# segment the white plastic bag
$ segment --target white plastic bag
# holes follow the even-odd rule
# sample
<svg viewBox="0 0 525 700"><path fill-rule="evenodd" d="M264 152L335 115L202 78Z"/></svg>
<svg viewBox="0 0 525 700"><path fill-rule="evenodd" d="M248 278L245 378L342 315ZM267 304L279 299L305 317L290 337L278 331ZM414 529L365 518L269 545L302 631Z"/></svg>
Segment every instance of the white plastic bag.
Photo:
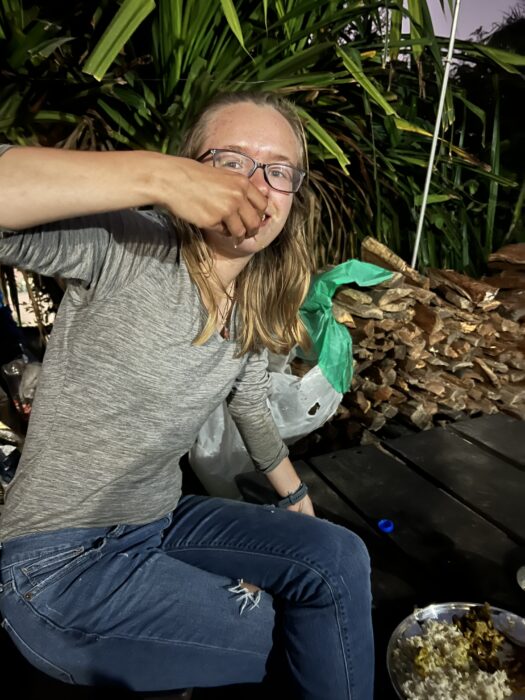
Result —
<svg viewBox="0 0 525 700"><path fill-rule="evenodd" d="M320 427L334 414L342 399L342 394L336 391L324 376L319 367L315 366L302 377L283 372L270 372L271 386L268 400L269 406L283 441L290 445ZM234 422L229 413L224 401L210 416L199 432L197 440L189 453L189 461L194 472L210 495L222 497L239 499L241 495L235 483L235 476L243 472L251 471L255 468Z"/></svg>

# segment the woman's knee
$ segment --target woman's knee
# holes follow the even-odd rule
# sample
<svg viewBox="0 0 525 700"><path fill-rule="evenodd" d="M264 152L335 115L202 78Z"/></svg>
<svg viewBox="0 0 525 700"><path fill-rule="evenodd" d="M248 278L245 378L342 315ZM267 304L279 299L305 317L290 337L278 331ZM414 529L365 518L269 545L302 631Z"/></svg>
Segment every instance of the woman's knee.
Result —
<svg viewBox="0 0 525 700"><path fill-rule="evenodd" d="M365 544L361 538L349 529L323 520L316 520L315 532L311 534L309 540L319 560L330 569L347 570L349 566L357 574L370 575L370 557Z"/></svg>

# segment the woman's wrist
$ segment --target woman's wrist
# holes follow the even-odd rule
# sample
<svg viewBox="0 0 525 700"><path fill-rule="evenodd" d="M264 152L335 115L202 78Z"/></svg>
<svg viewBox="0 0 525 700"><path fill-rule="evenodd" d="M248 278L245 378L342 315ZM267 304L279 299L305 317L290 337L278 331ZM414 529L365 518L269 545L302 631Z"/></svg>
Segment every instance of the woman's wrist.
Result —
<svg viewBox="0 0 525 700"><path fill-rule="evenodd" d="M299 502L304 499L308 492L308 486L303 482L301 482L296 490L290 493L276 503L277 507L282 508L286 508Z"/></svg>

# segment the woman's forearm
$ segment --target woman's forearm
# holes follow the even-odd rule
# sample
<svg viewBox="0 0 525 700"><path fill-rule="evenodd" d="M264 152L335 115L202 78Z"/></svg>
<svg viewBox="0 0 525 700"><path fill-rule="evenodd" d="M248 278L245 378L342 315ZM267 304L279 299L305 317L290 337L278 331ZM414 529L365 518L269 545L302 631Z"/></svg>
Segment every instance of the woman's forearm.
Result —
<svg viewBox="0 0 525 700"><path fill-rule="evenodd" d="M155 181L156 168L160 168L164 156L153 152L139 151L117 152L83 152L50 148L18 147L7 150L0 158L0 188L2 202L0 209L0 226L15 230L76 216L150 204L160 203L160 188Z"/></svg>
<svg viewBox="0 0 525 700"><path fill-rule="evenodd" d="M280 496L283 497L295 492L301 484L301 480L298 475L292 463L288 457L285 457L273 470L265 474L273 487Z"/></svg>
<svg viewBox="0 0 525 700"><path fill-rule="evenodd" d="M191 159L144 151L92 152L30 147L18 147L7 150L0 158L0 227L17 230L67 218L146 205L160 205L175 215L201 228L217 227L224 234L242 236L246 231L256 230L267 207L267 197L261 193L247 177L225 169L217 169Z"/></svg>

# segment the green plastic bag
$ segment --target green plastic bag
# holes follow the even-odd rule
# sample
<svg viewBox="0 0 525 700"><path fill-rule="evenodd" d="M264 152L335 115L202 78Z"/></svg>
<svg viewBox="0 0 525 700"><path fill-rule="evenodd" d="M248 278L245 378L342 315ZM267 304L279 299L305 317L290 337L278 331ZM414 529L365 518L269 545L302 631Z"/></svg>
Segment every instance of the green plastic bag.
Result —
<svg viewBox="0 0 525 700"><path fill-rule="evenodd" d="M307 359L315 359L324 375L335 389L342 394L348 391L351 382L353 365L351 336L346 326L337 322L332 314L332 298L340 285L354 283L362 287L373 286L391 278L393 273L375 265L355 260L349 260L328 271L314 276L308 295L300 311L301 317L306 326L313 344L314 356Z"/></svg>

